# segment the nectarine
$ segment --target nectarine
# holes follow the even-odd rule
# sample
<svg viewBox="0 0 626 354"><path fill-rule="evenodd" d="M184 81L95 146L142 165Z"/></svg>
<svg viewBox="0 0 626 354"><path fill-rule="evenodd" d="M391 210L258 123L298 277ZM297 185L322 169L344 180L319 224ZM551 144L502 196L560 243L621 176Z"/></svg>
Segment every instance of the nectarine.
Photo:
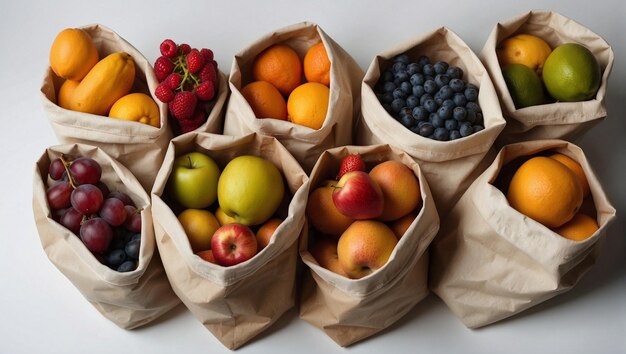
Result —
<svg viewBox="0 0 626 354"><path fill-rule="evenodd" d="M376 219L384 221L396 220L414 210L421 201L420 187L419 182L413 171L400 162L390 160L381 163L377 165L370 171L370 175L382 190L384 199L384 206L382 215Z"/></svg>
<svg viewBox="0 0 626 354"><path fill-rule="evenodd" d="M314 228L322 233L338 238L350 225L355 220L344 215L335 207L332 197L333 191L333 187L327 186L323 186L315 189L309 196L306 211L307 218Z"/></svg>
<svg viewBox="0 0 626 354"><path fill-rule="evenodd" d="M381 222L373 220L357 220L351 224L345 232L340 237L337 248L339 262L342 268L350 278L361 278L370 274L385 265L394 249L398 241L394 233L388 226Z"/></svg>

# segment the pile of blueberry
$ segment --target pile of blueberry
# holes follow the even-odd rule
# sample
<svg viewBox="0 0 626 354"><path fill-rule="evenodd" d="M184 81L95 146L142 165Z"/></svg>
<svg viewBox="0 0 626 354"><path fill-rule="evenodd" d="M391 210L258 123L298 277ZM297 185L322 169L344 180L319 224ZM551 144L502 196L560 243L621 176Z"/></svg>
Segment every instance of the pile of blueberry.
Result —
<svg viewBox="0 0 626 354"><path fill-rule="evenodd" d="M443 61L438 61L434 63L426 56L420 56L417 62L412 62L408 54L401 54L393 58L391 66L383 72L374 89L379 100L388 113L408 129L421 136L441 141L455 140L467 136L484 129L484 123L482 111L478 103L478 87L463 80L463 69L451 65Z"/></svg>

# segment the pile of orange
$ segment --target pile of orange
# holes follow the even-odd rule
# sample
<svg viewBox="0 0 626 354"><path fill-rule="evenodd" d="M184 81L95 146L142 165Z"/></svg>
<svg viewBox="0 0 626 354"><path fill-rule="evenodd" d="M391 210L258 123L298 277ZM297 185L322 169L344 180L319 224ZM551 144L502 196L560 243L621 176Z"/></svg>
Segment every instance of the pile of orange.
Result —
<svg viewBox="0 0 626 354"><path fill-rule="evenodd" d="M252 65L252 71L253 81L242 88L241 92L244 97L251 107L257 118L271 118L288 121L314 129L319 129L323 124L327 113L330 93L330 72L331 64L323 43L319 42L308 49L303 61L294 49L285 44L276 44L267 48L256 56Z"/></svg>
<svg viewBox="0 0 626 354"><path fill-rule="evenodd" d="M593 235L598 228L598 224L594 218L580 212L583 200L590 195L590 188L582 166L577 161L566 155L558 153L548 156L535 156L523 163L515 172L510 182L507 194L507 200L512 207L523 214L539 222L565 238L578 241L583 240Z"/></svg>

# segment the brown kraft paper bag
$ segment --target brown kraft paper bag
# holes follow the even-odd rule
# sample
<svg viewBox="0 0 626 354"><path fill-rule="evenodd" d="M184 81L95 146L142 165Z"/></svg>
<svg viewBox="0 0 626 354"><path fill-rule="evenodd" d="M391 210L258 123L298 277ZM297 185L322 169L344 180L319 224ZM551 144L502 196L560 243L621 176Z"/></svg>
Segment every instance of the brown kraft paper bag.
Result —
<svg viewBox="0 0 626 354"><path fill-rule="evenodd" d="M444 27L422 35L397 46L376 56L367 70L362 85L362 118L357 128L356 141L358 145L390 144L404 151L418 162L429 183L440 216L443 217L477 175L481 173L495 155L490 149L505 124L491 79L480 61L472 51L455 33ZM485 128L467 137L450 141L439 141L420 136L405 127L391 116L381 104L374 91L375 86L384 70L390 65L393 57L406 52L415 62L420 55L427 55L432 61L443 60L464 70L463 80L478 86L479 90L478 102L482 110Z"/></svg>
<svg viewBox="0 0 626 354"><path fill-rule="evenodd" d="M221 342L230 349L235 349L243 345L270 326L285 312L295 305L296 266L298 257L297 241L303 227L306 195L301 186L309 179L298 163L275 138L254 134L238 137L226 136L203 133L187 133L172 140L161 169L158 174L152 194L154 213L156 240L170 282L175 292L196 318ZM192 151L200 151L212 157L222 169L234 157L247 154L260 156L272 161L283 174L286 188L285 199L277 213L284 220L275 232L269 245L250 260L230 267L224 267L207 262L193 253L185 231L167 202L168 198L166 184L173 167L175 157Z"/></svg>
<svg viewBox="0 0 626 354"><path fill-rule="evenodd" d="M615 212L580 148L563 140L539 140L508 145L502 148L492 165L474 182L452 210L442 228L438 241L431 249L431 290L438 295L467 327L476 328L493 323L514 315L572 288L593 264L599 256L600 247L608 226L615 216ZM585 201L581 210L596 219L600 229L584 241L573 241L562 237L545 226L510 207L505 194L495 186L500 183L499 174L511 177L517 165L513 160L548 151L562 153L572 158L582 165L590 186L591 194ZM515 168L508 171L506 165L509 161Z"/></svg>
<svg viewBox="0 0 626 354"><path fill-rule="evenodd" d="M496 24L479 55L490 75L499 97L504 117L506 118L507 124L497 141L498 146L523 141L542 139L562 139L575 141L597 123L603 120L607 115L605 100L609 76L613 65L614 57L612 49L607 42L598 35L573 20L554 12L534 10ZM587 101L575 102L557 102L516 109L503 77L500 65L496 53L496 48L501 41L513 35L522 33L535 35L543 39L554 49L560 44L572 42L582 44L593 53L602 70L601 84L595 98Z"/></svg>
<svg viewBox="0 0 626 354"><path fill-rule="evenodd" d="M80 27L89 34L98 49L101 59L112 53L122 51L129 53L135 62L136 76L131 92L140 92L150 95L158 105L160 112L160 128L135 122L129 122L117 119L65 109L57 105L57 93L63 81L48 67L40 90L44 109L53 131L62 144L79 143L97 146L101 148L112 157L130 169L143 186L145 190L149 192L172 135L168 120L168 111L167 106L158 100L153 94L158 82L151 65L139 51L113 31L99 24Z"/></svg>
<svg viewBox="0 0 626 354"><path fill-rule="evenodd" d="M235 55L230 73L229 84L231 91L224 124L224 134L239 136L254 132L275 137L283 144L298 161L306 172L310 172L321 153L327 149L352 143L354 118L358 116L359 110L360 94L359 85L364 73L351 56L316 24L308 22L303 22L279 29L262 37ZM290 46L303 58L308 48L321 41L323 42L331 63L331 77L329 105L325 120L321 128L317 130L289 122L276 119L258 119L239 90L252 80L252 63L257 55L273 44L282 43Z"/></svg>
<svg viewBox="0 0 626 354"><path fill-rule="evenodd" d="M47 256L56 267L102 315L123 329L132 329L151 322L180 303L170 286L155 246L150 199L140 184L130 171L99 148L81 144L67 144L48 148L37 161L34 177L33 192L33 212L41 243ZM47 176L50 162L62 154L73 157L85 156L95 159L102 167L102 180L111 191L120 191L131 197L137 207L142 208L141 217L142 226L140 254L137 270L125 273L117 272L100 263L84 245L78 236L52 219L46 196L48 182L54 182Z"/></svg>
<svg viewBox="0 0 626 354"><path fill-rule="evenodd" d="M420 183L422 202L419 206L418 214L398 243L388 261L384 266L368 276L358 279L350 279L320 266L308 250L309 237L314 237L315 230L306 228L300 240L300 257L306 265L303 279L300 309L300 317L323 331L340 346L348 346L371 336L390 326L406 314L419 302L428 295L427 279L428 267L428 247L439 229L439 219L427 180L418 163L405 153L388 145L352 146L340 147L328 150L321 155L313 170L306 188L307 195L327 179L332 179L336 176L342 158L350 153L359 153L368 167L387 160L395 160L403 163L413 170Z"/></svg>

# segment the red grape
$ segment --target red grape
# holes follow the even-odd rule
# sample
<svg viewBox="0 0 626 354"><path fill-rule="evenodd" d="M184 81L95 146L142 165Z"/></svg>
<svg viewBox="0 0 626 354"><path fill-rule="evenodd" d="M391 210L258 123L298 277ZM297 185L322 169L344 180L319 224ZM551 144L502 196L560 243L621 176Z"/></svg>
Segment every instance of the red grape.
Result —
<svg viewBox="0 0 626 354"><path fill-rule="evenodd" d="M55 158L50 164L49 169L49 173L50 177L54 180L58 180L62 178L64 172L66 172L65 167L62 160L59 158Z"/></svg>
<svg viewBox="0 0 626 354"><path fill-rule="evenodd" d="M71 194L71 205L80 212L86 215L94 214L94 213L98 212L103 202L103 197L102 193L99 188L92 184L82 184L77 187Z"/></svg>
<svg viewBox="0 0 626 354"><path fill-rule="evenodd" d="M141 211L132 206L127 205L125 206L127 213L127 217L124 225L127 230L138 233L141 232Z"/></svg>
<svg viewBox="0 0 626 354"><path fill-rule="evenodd" d="M101 218L96 217L88 220L83 223L80 228L80 238L88 249L92 252L98 254L106 253L114 233L108 223Z"/></svg>
<svg viewBox="0 0 626 354"><path fill-rule="evenodd" d="M127 212L123 203L120 199L114 198L107 198L103 203L100 209L99 213L100 217L113 226L118 226L124 223L127 217Z"/></svg>
<svg viewBox="0 0 626 354"><path fill-rule="evenodd" d="M118 191L112 191L114 192L110 192L108 196L110 198L115 198L119 199L126 205L134 206L134 203L130 197L126 194L122 192Z"/></svg>
<svg viewBox="0 0 626 354"><path fill-rule="evenodd" d="M60 223L75 234L78 235L80 231L81 225L83 218L83 214L77 210L71 206L63 216L60 221Z"/></svg>
<svg viewBox="0 0 626 354"><path fill-rule="evenodd" d="M64 208L60 209L53 209L51 212L51 216L53 220L60 223L60 221L65 213L70 209L68 208Z"/></svg>
<svg viewBox="0 0 626 354"><path fill-rule="evenodd" d="M108 198L110 191L108 187L104 182L100 181L97 185L97 186L101 191L103 195L103 198Z"/></svg>
<svg viewBox="0 0 626 354"><path fill-rule="evenodd" d="M70 199L73 189L69 182L65 181L61 181L48 188L46 192L47 201L52 210L66 208L70 206Z"/></svg>
<svg viewBox="0 0 626 354"><path fill-rule="evenodd" d="M71 162L70 167L70 172L72 177L76 183L80 185L85 184L90 184L97 185L101 177L102 170L100 165L94 160L90 158L85 157L81 157Z"/></svg>

